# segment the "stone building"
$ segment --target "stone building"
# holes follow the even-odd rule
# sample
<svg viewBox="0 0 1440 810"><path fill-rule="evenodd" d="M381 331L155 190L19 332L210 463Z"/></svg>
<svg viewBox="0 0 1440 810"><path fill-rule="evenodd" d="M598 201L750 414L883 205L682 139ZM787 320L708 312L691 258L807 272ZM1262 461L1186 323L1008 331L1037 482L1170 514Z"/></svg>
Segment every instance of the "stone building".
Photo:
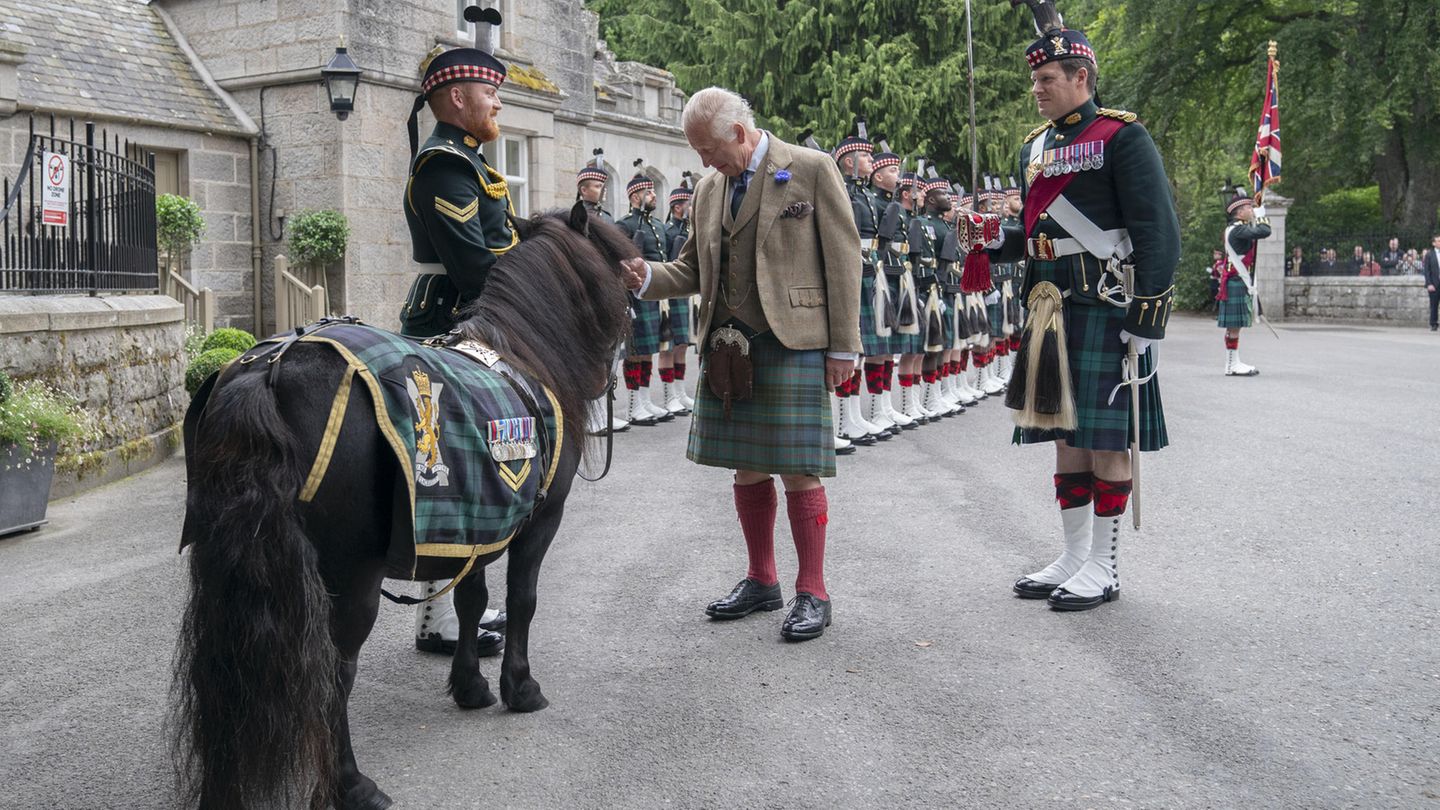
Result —
<svg viewBox="0 0 1440 810"><path fill-rule="evenodd" d="M463 18L464 0L2 0L7 13L0 20L0 175L10 176L24 151L30 117L93 120L116 135L156 151L159 189L194 198L206 218L206 234L189 261L191 281L218 293L218 322L264 332L273 325L271 265L284 248L287 220L304 209L335 209L347 216L353 232L343 261L323 271L332 308L383 326L397 326L396 312L414 272L400 203L409 160L405 122L418 89L421 63L433 49L471 44L473 33ZM574 202L574 173L595 147L604 149L613 178L609 208L623 213L623 185L642 156L662 196L688 171L701 169L678 127L684 97L665 70L616 60L597 38L598 18L578 0L485 0L500 9L506 21L497 35L497 55L512 68L502 94L502 140L487 147L491 162L507 175L520 215ZM331 111L319 71L342 41L363 72L353 112L343 122Z"/></svg>

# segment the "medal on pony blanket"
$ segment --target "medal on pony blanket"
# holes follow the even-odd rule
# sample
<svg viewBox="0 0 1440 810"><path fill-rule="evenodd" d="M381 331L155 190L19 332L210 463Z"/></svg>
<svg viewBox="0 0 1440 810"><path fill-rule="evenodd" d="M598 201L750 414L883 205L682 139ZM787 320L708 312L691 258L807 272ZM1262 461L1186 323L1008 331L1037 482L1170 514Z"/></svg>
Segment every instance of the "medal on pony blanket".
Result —
<svg viewBox="0 0 1440 810"><path fill-rule="evenodd" d="M497 462L507 462L534 458L537 454L535 439L535 420L532 416L495 420L488 422L488 443L492 459Z"/></svg>

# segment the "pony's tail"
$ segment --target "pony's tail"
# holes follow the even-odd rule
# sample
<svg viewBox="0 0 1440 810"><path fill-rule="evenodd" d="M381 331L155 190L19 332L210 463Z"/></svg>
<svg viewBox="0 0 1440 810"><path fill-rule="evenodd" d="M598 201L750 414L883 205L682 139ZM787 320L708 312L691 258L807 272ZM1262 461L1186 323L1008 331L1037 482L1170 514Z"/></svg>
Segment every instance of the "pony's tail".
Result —
<svg viewBox="0 0 1440 810"><path fill-rule="evenodd" d="M190 556L190 597L181 628L174 665L175 716L173 725L180 781L189 806L216 808L324 806L328 802L336 764L331 727L341 708L336 649L329 632L330 602L317 568L314 550L303 533L295 508L300 481L295 439L282 421L264 373L241 373L215 388L195 445L186 504L196 528Z"/></svg>

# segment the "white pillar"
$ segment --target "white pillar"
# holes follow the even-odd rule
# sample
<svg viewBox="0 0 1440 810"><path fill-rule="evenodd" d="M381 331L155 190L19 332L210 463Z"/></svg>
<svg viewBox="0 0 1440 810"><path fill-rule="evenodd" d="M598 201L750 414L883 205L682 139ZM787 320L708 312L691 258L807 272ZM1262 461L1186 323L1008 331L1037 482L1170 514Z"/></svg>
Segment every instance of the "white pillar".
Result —
<svg viewBox="0 0 1440 810"><path fill-rule="evenodd" d="M1288 252L1286 244L1286 217L1293 200L1267 190L1263 199L1272 231L1271 237L1258 241L1255 269L1255 282L1260 304L1266 317L1277 322L1285 318L1285 262Z"/></svg>

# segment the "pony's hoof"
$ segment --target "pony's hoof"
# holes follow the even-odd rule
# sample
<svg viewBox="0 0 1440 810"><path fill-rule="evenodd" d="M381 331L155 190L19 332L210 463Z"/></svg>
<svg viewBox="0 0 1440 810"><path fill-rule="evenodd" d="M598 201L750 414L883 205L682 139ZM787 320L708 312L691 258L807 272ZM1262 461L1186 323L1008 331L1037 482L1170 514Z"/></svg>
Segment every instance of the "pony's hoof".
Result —
<svg viewBox="0 0 1440 810"><path fill-rule="evenodd" d="M497 702L497 698L490 689L487 680L482 676L477 675L472 678L466 678L459 686L452 677L449 691L457 706L464 709L477 709L492 706Z"/></svg>
<svg viewBox="0 0 1440 810"><path fill-rule="evenodd" d="M511 711L527 713L539 711L549 706L548 701L543 695L537 681L532 679L511 690L501 690L508 693L505 697L506 706Z"/></svg>
<svg viewBox="0 0 1440 810"><path fill-rule="evenodd" d="M385 810L393 805L393 801L388 795L378 788L372 780L362 775L357 783L351 785L335 803L337 810Z"/></svg>

